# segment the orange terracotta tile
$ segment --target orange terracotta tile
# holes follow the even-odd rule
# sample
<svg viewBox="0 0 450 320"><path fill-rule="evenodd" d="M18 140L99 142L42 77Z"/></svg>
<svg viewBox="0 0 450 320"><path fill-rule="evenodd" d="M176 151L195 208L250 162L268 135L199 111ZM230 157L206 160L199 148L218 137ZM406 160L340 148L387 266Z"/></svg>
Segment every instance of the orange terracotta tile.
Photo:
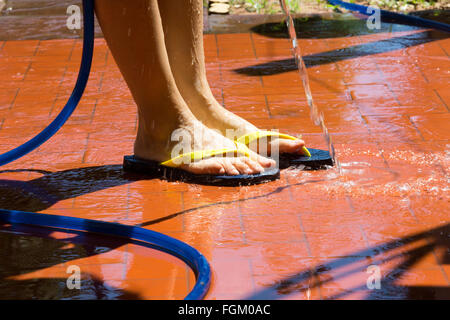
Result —
<svg viewBox="0 0 450 320"><path fill-rule="evenodd" d="M283 170L280 180L258 186L225 188L174 183L149 178L135 179L121 173L122 155L131 154L136 133L137 108L104 39L96 39L92 73L84 96L73 116L53 139L22 159L3 167L0 173L1 206L11 205L11 197L17 198L13 208L135 225L161 232L186 242L201 251L212 265L213 281L207 299L367 299L446 298L450 270L446 237L449 222L447 189L448 109L450 101L447 88L449 40L441 39L392 51L332 61L327 58L330 51L351 52L351 47L391 38L394 43L421 31L411 31L336 38L300 39L299 43L308 63L308 73L314 100L323 114L343 170L304 171L297 169ZM277 129L292 135L302 134L309 147L327 148L320 128L311 122L301 81L292 60L290 40L251 33L208 35L204 37L208 76L213 92L219 103L263 129ZM57 253L66 254L53 263L26 270L16 282L43 277L63 286L67 278L66 267L73 264L81 266L83 290L76 294L62 289L46 293L55 298L102 298L92 294L89 288L101 284L107 298L182 299L193 286L195 279L188 266L176 258L152 249L105 237L87 236L81 245L76 234L54 232L44 235L52 241L59 241ZM62 108L72 89L78 73L82 44L81 40L62 40L0 41L0 146L0 153L23 143L46 126ZM370 264L381 268L381 289L370 290L366 284ZM38 188L48 201L44 202L34 193L24 195L21 188L11 190L11 184Z"/></svg>
<svg viewBox="0 0 450 320"><path fill-rule="evenodd" d="M249 249L243 248L220 249L214 250L213 255L209 260L212 266L214 281L212 285L212 292L231 293L239 292L242 296L246 292L251 292L254 287L251 272L249 258Z"/></svg>
<svg viewBox="0 0 450 320"><path fill-rule="evenodd" d="M37 49L40 43L40 40L25 40L23 41L6 41L3 46L1 51L1 55L7 57L27 57L35 55Z"/></svg>
<svg viewBox="0 0 450 320"><path fill-rule="evenodd" d="M301 279L296 279L295 275L291 277L282 277L275 275L266 275L264 276L255 276L254 279L256 289L257 290L244 297L249 299L274 300L320 300L320 295L318 287L311 287L315 280L309 278L305 280Z"/></svg>
<svg viewBox="0 0 450 320"><path fill-rule="evenodd" d="M450 113L445 113L443 114L435 114L431 115L415 116L411 117L411 119L422 135L425 140L448 140L449 136L449 131L447 125L450 118Z"/></svg>
<svg viewBox="0 0 450 320"><path fill-rule="evenodd" d="M367 244L362 230L357 226L340 226L336 225L332 226L326 226L318 225L310 226L306 225L305 230L306 238L309 244L312 256L319 257L367 256Z"/></svg>
<svg viewBox="0 0 450 320"><path fill-rule="evenodd" d="M293 215L285 215L277 214L276 216L270 215L243 215L242 219L245 231L245 238L249 243L258 242L299 242L304 241L303 233L301 229L300 222L297 216Z"/></svg>
<svg viewBox="0 0 450 320"><path fill-rule="evenodd" d="M374 133L381 132L388 133L391 137L391 141L400 141L405 142L414 141L418 141L422 140L421 133L417 130L415 125L411 123L408 117L403 115L389 115L387 116L383 115L381 116L363 116L363 118L366 122L369 129Z"/></svg>

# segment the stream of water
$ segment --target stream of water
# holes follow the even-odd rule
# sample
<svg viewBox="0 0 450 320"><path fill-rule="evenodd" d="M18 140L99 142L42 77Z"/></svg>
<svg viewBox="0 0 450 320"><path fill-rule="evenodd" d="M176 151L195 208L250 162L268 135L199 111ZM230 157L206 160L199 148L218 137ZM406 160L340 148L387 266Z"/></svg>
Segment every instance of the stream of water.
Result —
<svg viewBox="0 0 450 320"><path fill-rule="evenodd" d="M340 173L341 171L340 163L336 157L335 149L329 131L325 124L323 114L314 102L311 91L307 71L298 42L294 22L289 7L285 0L280 0L280 4L286 17L286 23L290 39L292 43L293 53L296 65L298 69L303 85L307 99L307 101L310 111L310 116L315 125L320 126L331 156Z"/></svg>

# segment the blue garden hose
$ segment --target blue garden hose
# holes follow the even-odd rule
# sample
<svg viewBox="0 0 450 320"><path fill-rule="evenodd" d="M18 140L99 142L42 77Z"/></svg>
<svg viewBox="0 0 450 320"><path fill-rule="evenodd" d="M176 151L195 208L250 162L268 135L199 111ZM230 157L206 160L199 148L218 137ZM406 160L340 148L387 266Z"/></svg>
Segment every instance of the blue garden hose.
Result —
<svg viewBox="0 0 450 320"><path fill-rule="evenodd" d="M196 275L197 281L190 293L184 298L187 300L203 299L209 288L211 280L211 271L208 261L199 251L183 242L160 233L139 227L79 218L19 211L0 209L0 221L12 224L22 224L79 231L96 233L130 239L150 244L157 249L178 257L190 266ZM77 80L72 93L66 104L58 116L42 131L30 140L15 149L0 155L0 166L4 165L22 157L37 148L52 137L64 124L73 112L81 99L89 77L92 62L94 43L94 13L93 0L83 0L84 28L83 50L81 64Z"/></svg>
<svg viewBox="0 0 450 320"><path fill-rule="evenodd" d="M380 10L380 19L391 22L402 23L419 27L427 28L431 28L447 32L450 32L450 25L414 16L401 14L384 10ZM352 11L356 11L362 14L368 15L368 6L360 5L346 2L338 0L327 0L330 4L335 6L339 6L348 10Z"/></svg>

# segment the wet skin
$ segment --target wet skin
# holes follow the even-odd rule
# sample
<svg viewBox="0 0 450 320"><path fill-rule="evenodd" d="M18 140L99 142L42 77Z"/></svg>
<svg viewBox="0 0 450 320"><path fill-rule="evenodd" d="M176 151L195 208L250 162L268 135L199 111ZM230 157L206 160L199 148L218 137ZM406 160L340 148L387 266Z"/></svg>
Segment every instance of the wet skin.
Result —
<svg viewBox="0 0 450 320"><path fill-rule="evenodd" d="M253 125L223 108L214 98L207 82L204 61L202 29L202 1L184 1L175 5L171 1L139 0L125 3L119 0L96 0L95 7L97 16L106 40L138 107L139 123L134 149L135 155L149 160L164 161L174 157L172 152L181 140L171 138L174 132L182 130L190 140L189 151L229 148L236 149L233 141L224 136L227 129L235 129L238 135L258 130ZM199 174L253 174L275 165L273 160L263 157L251 151L249 157L216 157L181 165L182 169ZM300 141L274 140L280 152L299 152L304 143Z"/></svg>

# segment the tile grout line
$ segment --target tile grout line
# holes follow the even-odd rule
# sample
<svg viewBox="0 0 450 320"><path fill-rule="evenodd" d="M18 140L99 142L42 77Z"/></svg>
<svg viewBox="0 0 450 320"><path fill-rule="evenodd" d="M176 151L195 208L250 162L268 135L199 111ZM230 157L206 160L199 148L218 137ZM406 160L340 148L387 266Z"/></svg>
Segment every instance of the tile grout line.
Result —
<svg viewBox="0 0 450 320"><path fill-rule="evenodd" d="M269 119L272 119L273 117L272 113L271 112L267 96L268 95L264 93L264 97L266 109L268 113Z"/></svg>
<svg viewBox="0 0 450 320"><path fill-rule="evenodd" d="M21 88L19 86L16 90L16 92L12 101L10 104L9 108L7 109L10 110L12 109L14 105L16 100Z"/></svg>
<svg viewBox="0 0 450 320"><path fill-rule="evenodd" d="M385 83L389 90L393 95L399 107L400 106L402 105L399 100L397 95L393 90L390 84L386 79L386 77L384 73L380 68L377 61L372 57L370 55L370 58L375 65L377 70L385 81ZM386 159L382 150L382 146L381 142L377 141L375 142L378 146L381 153L381 155L384 161L388 168L390 168L390 166ZM415 125L413 123L413 125L417 134L418 133L420 137L421 137L423 141L424 139L421 133ZM371 135L372 133L369 127L367 126L368 130ZM368 125L364 118L363 117L364 122ZM411 118L410 120L408 116L408 118L411 123ZM426 81L428 80L424 77ZM359 108L358 109L360 112ZM362 117L362 112L361 115Z"/></svg>
<svg viewBox="0 0 450 320"><path fill-rule="evenodd" d="M100 93L102 92L103 84L105 79L105 75L106 71L101 71L100 79L97 92ZM95 115L98 104L99 99L97 98L95 101L94 107L92 111L91 119L90 123L91 125L94 120ZM106 50L105 56L104 59L105 67L106 69L107 62L109 55L109 50ZM135 126L136 128L136 123ZM94 44L95 46L95 43Z"/></svg>
<svg viewBox="0 0 450 320"><path fill-rule="evenodd" d="M362 226L363 225L358 224L357 226L360 231L362 235L366 246L366 250L370 249L370 244L369 239L367 235Z"/></svg>
<svg viewBox="0 0 450 320"><path fill-rule="evenodd" d="M189 278L190 271L190 267L186 265L185 266L186 278L186 282L187 288L190 288L190 276ZM185 210L185 204L184 195L184 191L181 191L180 194L180 206L183 213ZM185 214L182 214L181 216L182 230L183 235L186 231L186 229L185 224L186 226L185 218Z"/></svg>
<svg viewBox="0 0 450 320"><path fill-rule="evenodd" d="M252 291L256 291L256 287L255 278L254 269L252 259L250 256L249 258L247 258L249 270L250 271L251 279Z"/></svg>
<svg viewBox="0 0 450 320"><path fill-rule="evenodd" d="M22 81L21 80L22 84L25 79L28 73L31 68L33 61L33 59L31 59L26 70L25 70ZM32 57L35 57L39 47L41 43L41 40L39 40L37 44L33 54Z"/></svg>
<svg viewBox="0 0 450 320"><path fill-rule="evenodd" d="M92 124L94 120L95 113L97 108L98 103L98 99L95 99L94 106L92 110L90 118L89 125L93 125Z"/></svg>
<svg viewBox="0 0 450 320"><path fill-rule="evenodd" d="M433 90L436 95L441 101L446 108L448 112L450 112L450 108L449 107L442 97L441 96L437 91L437 89L433 88Z"/></svg>
<svg viewBox="0 0 450 320"><path fill-rule="evenodd" d="M127 197L125 211L126 212L125 219L128 220L129 218L130 202L131 185L129 182L127 185Z"/></svg>
<svg viewBox="0 0 450 320"><path fill-rule="evenodd" d="M86 163L86 156L88 149L90 134L92 133L88 132L87 134L86 143L85 149L84 149L82 158L81 163Z"/></svg>
<svg viewBox="0 0 450 320"><path fill-rule="evenodd" d="M70 62L73 55L73 53L75 49L76 43L77 45L77 41L75 38L73 41L73 44L68 57L66 61L69 62Z"/></svg>
<svg viewBox="0 0 450 320"><path fill-rule="evenodd" d="M182 212L185 212L185 206L184 191L181 191L180 194L180 203ZM186 231L186 227L185 214L183 214L181 215L182 223L182 232L184 232Z"/></svg>
<svg viewBox="0 0 450 320"><path fill-rule="evenodd" d="M64 71L58 85L58 90L56 93L56 95L48 114L49 116L50 117L53 112L55 108L56 104L57 101L60 96L59 89L61 89L65 77L68 70L68 65L66 64L65 68L64 66ZM71 53L74 49L75 45L75 41L73 41L72 44ZM69 60L67 59L66 61L68 62Z"/></svg>
<svg viewBox="0 0 450 320"><path fill-rule="evenodd" d="M310 258L313 256L312 253L311 247L308 239L307 234L305 230L301 216L300 212L299 214L296 215L298 220L299 225L303 235L303 241L301 242L305 243L306 248L308 253L308 257Z"/></svg>
<svg viewBox="0 0 450 320"><path fill-rule="evenodd" d="M304 227L301 215L301 213L300 212L297 216L299 223L299 225L303 235L303 244L304 242L308 253L308 258L313 258L311 247ZM319 279L318 274L316 271L316 267L312 267L307 269L308 271L309 277L312 278L315 283L317 283L316 288L318 292L319 298L320 300L324 300L323 296ZM288 188L288 189L291 196L293 199L293 193L292 195L291 187Z"/></svg>
<svg viewBox="0 0 450 320"><path fill-rule="evenodd" d="M33 55L35 57L41 44L41 39L40 41L39 39L34 52Z"/></svg>
<svg viewBox="0 0 450 320"><path fill-rule="evenodd" d="M410 197L408 197L408 210L413 217L416 221L416 223L420 224L421 223L420 220L419 220L414 212L414 210L412 208L409 199L410 201Z"/></svg>
<svg viewBox="0 0 450 320"><path fill-rule="evenodd" d="M56 103L59 97L60 97L59 88L60 90L64 81L64 79L68 69L67 65L64 69L64 71L60 81L59 82L58 86L58 90L55 95L55 97L52 103L52 105L48 113L49 118L50 117L55 109Z"/></svg>
<svg viewBox="0 0 450 320"><path fill-rule="evenodd" d="M444 49L446 48L443 48L439 42L440 41L436 42L436 43L447 56L448 57L450 57L449 53Z"/></svg>
<svg viewBox="0 0 450 320"><path fill-rule="evenodd" d="M239 220L239 224L241 229L242 235L242 239L244 244L248 244L246 236L246 231L243 219L242 209L240 203L238 205L238 210L239 216L238 214Z"/></svg>
<svg viewBox="0 0 450 320"><path fill-rule="evenodd" d="M390 81L387 81L384 73L380 68L378 64L378 63L373 56L368 56L370 60L374 63L377 70L384 80L387 87L392 94L398 105L401 106L401 104L398 98L396 93L393 90L389 82ZM362 41L360 37L361 36L357 36L360 40L361 41Z"/></svg>
<svg viewBox="0 0 450 320"><path fill-rule="evenodd" d="M386 86L393 96L399 107L400 106L402 105L397 95L393 89L392 90L391 84L387 81L385 80L385 84ZM383 79L387 79L386 78L384 72L380 69L378 63L374 61L376 67L378 72L382 75ZM373 60L374 60L372 56L371 58Z"/></svg>
<svg viewBox="0 0 450 320"><path fill-rule="evenodd" d="M359 106L353 98L351 94L349 93L351 100L352 105L356 107L358 111L359 115L369 134L369 136L376 136L369 126L368 122L366 120L363 115ZM384 156L380 142L376 139L375 143L377 146L384 163L387 167L387 168L391 168L390 167L387 161ZM374 64L377 70L385 81L385 77L381 70L380 70L378 65L376 61L372 61ZM347 92L350 92L349 85L345 80L345 78L343 78L343 83L347 90ZM361 40L359 36L357 36L359 39L362 44L362 38ZM336 62L336 66L339 70L339 68Z"/></svg>
<svg viewBox="0 0 450 320"><path fill-rule="evenodd" d="M408 51L409 50L404 50L406 51L406 55L410 58L408 60L413 62L413 63L417 70L419 70L420 73L425 80L428 85L430 82L429 80L424 73L421 67L420 67L415 59L412 58L414 57L410 55Z"/></svg>
<svg viewBox="0 0 450 320"><path fill-rule="evenodd" d="M422 134L419 130L416 125L413 121L410 115L405 115L406 117L415 129L416 131L419 135L421 137L422 141L426 141Z"/></svg>
<svg viewBox="0 0 450 320"><path fill-rule="evenodd" d="M303 214L299 213L297 214L296 214L303 237L303 241L305 244L308 254L309 257L312 257L312 252L311 248L303 223L301 216ZM293 185L289 184L289 180L287 176L286 178L286 181L288 185L288 187L287 189L291 200L295 200L295 199L292 192L292 186Z"/></svg>
<svg viewBox="0 0 450 320"><path fill-rule="evenodd" d="M107 47L108 49L106 50L104 58L105 68L107 67L107 63L110 57L112 57L114 59L111 54L109 48Z"/></svg>

